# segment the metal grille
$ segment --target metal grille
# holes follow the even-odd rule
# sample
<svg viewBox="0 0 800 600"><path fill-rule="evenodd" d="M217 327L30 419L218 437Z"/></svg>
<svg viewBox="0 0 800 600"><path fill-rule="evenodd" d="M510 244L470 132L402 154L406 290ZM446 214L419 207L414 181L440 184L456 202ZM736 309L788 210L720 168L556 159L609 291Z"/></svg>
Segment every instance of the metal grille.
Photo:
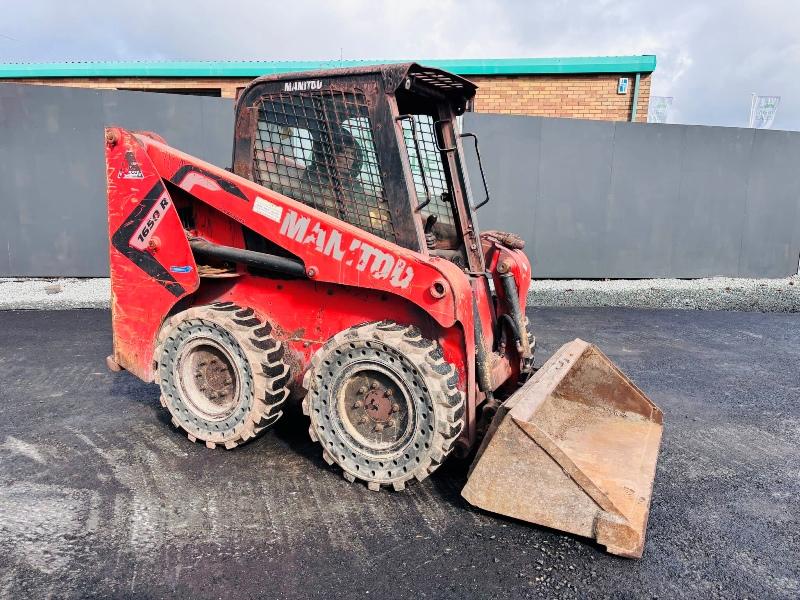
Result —
<svg viewBox="0 0 800 600"><path fill-rule="evenodd" d="M445 91L459 91L464 90L464 84L460 79L452 77L447 73L435 71L421 71L414 74L414 79Z"/></svg>
<svg viewBox="0 0 800 600"><path fill-rule="evenodd" d="M390 241L396 242L395 233L385 196L379 161L376 154L371 123L364 94L326 90L322 91L278 93L261 98L254 152L254 174L256 182Z"/></svg>
<svg viewBox="0 0 800 600"><path fill-rule="evenodd" d="M414 125L408 118L402 121L405 143L409 155L409 159L417 195L420 203L424 202L427 192L431 199L430 203L421 211L425 214L433 214L437 216L439 222L454 225L452 194L444 169L441 153L438 149L433 117L426 115L413 115ZM416 145L414 138L414 130L416 130Z"/></svg>

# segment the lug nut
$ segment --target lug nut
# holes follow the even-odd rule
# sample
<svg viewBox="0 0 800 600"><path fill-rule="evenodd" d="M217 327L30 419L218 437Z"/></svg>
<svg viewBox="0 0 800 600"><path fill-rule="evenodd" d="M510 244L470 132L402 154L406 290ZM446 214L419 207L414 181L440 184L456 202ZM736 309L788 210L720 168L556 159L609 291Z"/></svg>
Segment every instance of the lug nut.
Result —
<svg viewBox="0 0 800 600"><path fill-rule="evenodd" d="M224 385L230 385L232 383L232 379L228 377L224 381Z"/></svg>
<svg viewBox="0 0 800 600"><path fill-rule="evenodd" d="M396 423L395 419L389 419L387 422L387 427L392 428L396 427Z"/></svg>
<svg viewBox="0 0 800 600"><path fill-rule="evenodd" d="M358 400L353 404L353 408L355 409L359 409L363 407L363 403L359 400Z"/></svg>
<svg viewBox="0 0 800 600"><path fill-rule="evenodd" d="M400 408L399 404L395 403L393 403L391 407L391 413L395 413L399 412Z"/></svg>
<svg viewBox="0 0 800 600"><path fill-rule="evenodd" d="M358 392L357 393L361 395L365 394L367 392L367 388L365 386L361 386L358 390Z"/></svg>
<svg viewBox="0 0 800 600"><path fill-rule="evenodd" d="M378 382L374 381L371 384L371 388L373 389L377 389L379 386Z"/></svg>
<svg viewBox="0 0 800 600"><path fill-rule="evenodd" d="M385 393L385 396L388 397L392 397L394 393L392 389L388 389Z"/></svg>
<svg viewBox="0 0 800 600"><path fill-rule="evenodd" d="M208 398L211 399L216 399L218 395L216 392L213 391L208 394Z"/></svg>
<svg viewBox="0 0 800 600"><path fill-rule="evenodd" d="M360 424L364 424L368 421L368 417L366 415L362 415L359 420L358 423Z"/></svg>
<svg viewBox="0 0 800 600"><path fill-rule="evenodd" d="M374 430L377 432L382 432L384 428L384 425L381 423L377 423L375 426Z"/></svg>

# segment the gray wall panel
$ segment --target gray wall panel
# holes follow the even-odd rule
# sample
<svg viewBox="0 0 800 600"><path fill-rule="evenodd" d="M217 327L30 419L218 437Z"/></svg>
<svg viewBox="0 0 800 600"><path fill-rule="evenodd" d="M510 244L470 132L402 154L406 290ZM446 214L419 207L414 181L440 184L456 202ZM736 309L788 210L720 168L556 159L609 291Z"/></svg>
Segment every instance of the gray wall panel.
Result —
<svg viewBox="0 0 800 600"><path fill-rule="evenodd" d="M753 130L716 127L684 127L685 137L681 166L680 192L674 212L674 237L672 249L671 272L687 277L704 277L737 272L744 224L750 153L752 149Z"/></svg>
<svg viewBox="0 0 800 600"><path fill-rule="evenodd" d="M672 125L657 125L516 117L470 113L465 116L463 130L478 133L494 201L479 213L481 226L522 232L536 277L577 278L705 277L712 276L778 277L797 273L800 246L800 132L756 131L749 129ZM529 185L540 190L533 200L519 192ZM472 160L469 169L474 186L476 174ZM530 163L538 155L538 168ZM526 121L539 127L526 127ZM533 214L533 227L527 220Z"/></svg>
<svg viewBox="0 0 800 600"><path fill-rule="evenodd" d="M230 100L166 94L108 91L55 87L0 84L0 266L0 276L103 276L108 274L103 127L108 124L153 131L163 136L172 145L221 166L230 164L233 123L233 106Z"/></svg>
<svg viewBox="0 0 800 600"><path fill-rule="evenodd" d="M576 276L591 277L669 277L673 244L672 212L679 195L683 132L681 128L660 127L656 128L640 127L635 124L614 125L615 131L612 150L614 156L611 168L611 188L606 216L605 245L598 249L594 270Z"/></svg>
<svg viewBox="0 0 800 600"><path fill-rule="evenodd" d="M493 200L478 213L481 227L515 231L524 236L536 277L587 278L738 276L775 277L797 273L800 232L800 133L696 126L654 125L477 114L465 114L463 130L477 132ZM233 131L233 108L231 100L174 95L1 84L0 89L0 276L98 276L108 274L103 145L103 127L107 124L156 131L172 145L221 166L229 166ZM465 140L475 201L484 198L470 140Z"/></svg>
<svg viewBox="0 0 800 600"><path fill-rule="evenodd" d="M759 276L762 272L768 276L779 276L785 273L787 268L797 269L798 260L797 230L800 213L797 206L800 199L800 135L793 132L759 130L755 132L747 192L746 214L739 269L742 276Z"/></svg>
<svg viewBox="0 0 800 600"><path fill-rule="evenodd" d="M542 118L506 117L486 115L494 121L491 131L492 140L489 145L503 146L503 152L486 153L482 152L481 156L487 175L489 188L492 198L520 198L519 202L498 202L494 200L478 211L479 226L483 229L509 229L509 223L514 223L514 230L530 245L536 237L534 231L539 183L540 159L539 153ZM474 158L473 141L467 138L463 140L468 160L473 202L481 202L485 197L482 181ZM481 138L481 148L488 144ZM519 177L519 171L525 172L525 177ZM513 156L516 160L508 160L507 156Z"/></svg>
<svg viewBox="0 0 800 600"><path fill-rule="evenodd" d="M605 220L610 184L611 148L614 132L613 124L601 121L589 121L545 119L542 124L539 204L536 211L535 236L530 245L534 274L538 277L559 277L558 264L576 264L587 277L603 268L601 261L603 253L596 250L606 245L606 225ZM566 145L563 140L572 140Z"/></svg>

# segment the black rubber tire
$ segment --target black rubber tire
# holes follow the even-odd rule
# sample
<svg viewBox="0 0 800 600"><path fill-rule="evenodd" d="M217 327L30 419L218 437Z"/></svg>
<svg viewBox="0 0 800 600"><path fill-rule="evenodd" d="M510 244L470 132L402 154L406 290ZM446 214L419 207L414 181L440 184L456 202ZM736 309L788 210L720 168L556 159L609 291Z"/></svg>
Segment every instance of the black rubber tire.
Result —
<svg viewBox="0 0 800 600"><path fill-rule="evenodd" d="M220 445L231 449L255 437L279 419L282 414L281 408L289 393L286 386L290 377L289 367L284 363L284 346L271 335L272 326L257 317L253 309L241 307L230 302L224 302L206 306L194 307L173 316L162 326L155 355L158 377L161 390L161 404L172 414L172 424L186 431L190 441L202 440L210 449ZM235 392L230 414L208 419L188 395L187 387L177 374L191 344L199 341L224 355L230 367Z"/></svg>
<svg viewBox="0 0 800 600"><path fill-rule="evenodd" d="M439 344L422 337L417 327L400 325L390 320L363 324L340 332L315 353L303 380L307 393L303 401L303 411L311 420L309 431L311 438L323 445L323 458L330 464L337 463L348 481L362 480L373 491L385 485L401 491L412 477L422 481L437 468L450 453L464 426L465 395L457 388L458 376L455 366L445 361ZM353 434L354 426L349 417L344 418L340 414L346 386L358 368L368 370L371 365L383 369L398 381L404 390L402 399L408 409L404 414L404 434L391 448L379 448L377 444Z"/></svg>

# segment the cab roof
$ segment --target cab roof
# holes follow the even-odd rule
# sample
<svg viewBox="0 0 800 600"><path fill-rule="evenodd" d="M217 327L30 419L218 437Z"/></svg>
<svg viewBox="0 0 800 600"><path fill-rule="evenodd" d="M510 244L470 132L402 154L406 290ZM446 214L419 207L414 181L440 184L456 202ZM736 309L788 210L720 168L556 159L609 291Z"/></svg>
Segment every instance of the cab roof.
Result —
<svg viewBox="0 0 800 600"><path fill-rule="evenodd" d="M412 62L327 69L266 75L253 79L239 97L246 98L248 90L260 84L278 81L302 81L328 79L335 79L371 75L378 75L382 77L387 91L396 92L405 86L407 80L434 89L450 99L465 103L474 97L478 86L462 77L434 67L428 67Z"/></svg>

